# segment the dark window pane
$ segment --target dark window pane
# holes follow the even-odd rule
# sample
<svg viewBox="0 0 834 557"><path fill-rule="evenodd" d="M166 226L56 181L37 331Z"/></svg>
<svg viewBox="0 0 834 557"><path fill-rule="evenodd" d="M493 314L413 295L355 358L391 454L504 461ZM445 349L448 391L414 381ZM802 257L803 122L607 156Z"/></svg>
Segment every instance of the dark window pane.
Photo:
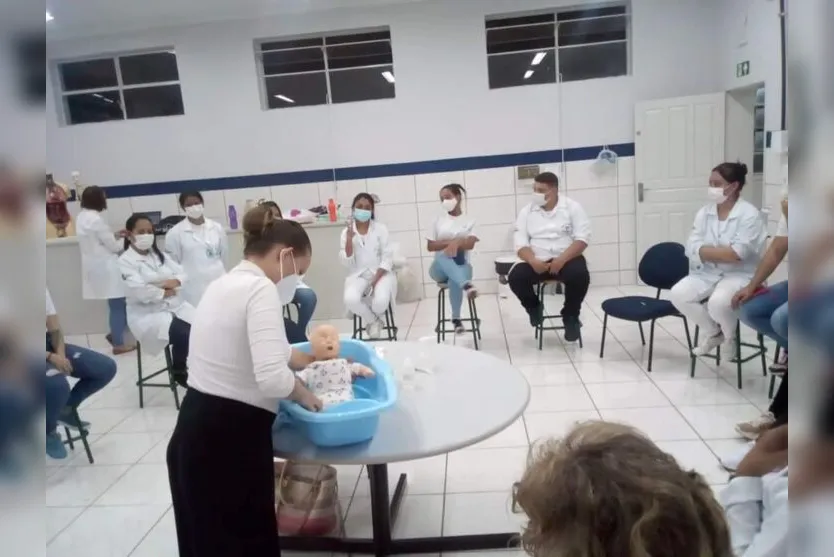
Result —
<svg viewBox="0 0 834 557"><path fill-rule="evenodd" d="M538 65L531 65L537 53L534 52L496 55L488 56L488 63L489 85L491 89L535 84L554 83L556 79L554 50L545 50L545 56Z"/></svg>
<svg viewBox="0 0 834 557"><path fill-rule="evenodd" d="M376 42L360 43L351 45L333 46L327 47L328 65L329 69L354 68L366 66L387 64L390 65L393 61L390 42L386 41L378 41Z"/></svg>
<svg viewBox="0 0 834 557"><path fill-rule="evenodd" d="M565 46L623 40L627 40L627 21L625 17L608 18L572 21L561 23L558 28L559 46Z"/></svg>
<svg viewBox="0 0 834 557"><path fill-rule="evenodd" d="M262 54L264 75L279 75L303 72L324 71L325 67L324 56L321 47L279 51Z"/></svg>
<svg viewBox="0 0 834 557"><path fill-rule="evenodd" d="M15 40L16 68L16 80L18 89L26 103L32 103L43 104L45 100L46 80L46 47L42 35L28 33Z"/></svg>
<svg viewBox="0 0 834 557"><path fill-rule="evenodd" d="M514 28L491 30L487 30L487 54L493 54L551 48L555 47L555 26L551 23L531 26Z"/></svg>
<svg viewBox="0 0 834 557"><path fill-rule="evenodd" d="M757 129L764 129L765 119L765 110L763 106L758 106L754 108L754 127Z"/></svg>
<svg viewBox="0 0 834 557"><path fill-rule="evenodd" d="M576 10L566 12L562 12L557 15L558 22L564 21L589 18L613 15L626 14L627 11L625 6L615 6L613 7L595 8Z"/></svg>
<svg viewBox="0 0 834 557"><path fill-rule="evenodd" d="M395 84L390 82L389 79L393 80L393 66L381 67L334 71L330 72L330 80L332 99L332 103L341 103L376 99L395 98Z"/></svg>
<svg viewBox="0 0 834 557"><path fill-rule="evenodd" d="M374 32L332 36L326 37L325 41L327 45L331 45L362 42L386 40L390 40L390 31L382 31Z"/></svg>
<svg viewBox="0 0 834 557"><path fill-rule="evenodd" d="M170 81L175 81L179 80L176 56L173 52L159 52L153 53L118 57L119 61L123 84L128 85Z"/></svg>
<svg viewBox="0 0 834 557"><path fill-rule="evenodd" d="M265 79L268 108L287 108L297 106L323 105L327 103L327 94L326 73L303 74L269 77Z"/></svg>
<svg viewBox="0 0 834 557"><path fill-rule="evenodd" d="M278 50L308 47L318 46L322 46L324 40L320 37L313 37L315 38L298 39L294 39L282 41L273 41L262 43L260 46L260 51Z"/></svg>
<svg viewBox="0 0 834 557"><path fill-rule="evenodd" d="M118 91L104 91L102 92L68 95L64 97L68 124L77 124L124 119Z"/></svg>
<svg viewBox="0 0 834 557"><path fill-rule="evenodd" d="M753 154L753 173L763 173L764 168L763 161L763 153Z"/></svg>
<svg viewBox="0 0 834 557"><path fill-rule="evenodd" d="M490 19L486 21L486 28L489 29L511 26L526 25L540 23L553 23L555 19L554 13L545 13L541 14L524 16L510 18Z"/></svg>
<svg viewBox="0 0 834 557"><path fill-rule="evenodd" d="M183 115L184 111L180 85L165 85L160 86L125 89L123 93L125 101L127 115L128 119L149 117Z"/></svg>
<svg viewBox="0 0 834 557"><path fill-rule="evenodd" d="M754 152L760 153L764 151L764 131L754 131Z"/></svg>
<svg viewBox="0 0 834 557"><path fill-rule="evenodd" d="M559 69L563 81L575 81L606 77L628 75L628 46L625 42L565 48L559 49Z"/></svg>
<svg viewBox="0 0 834 557"><path fill-rule="evenodd" d="M62 63L59 68L64 91L72 91L110 87L114 87L118 85L114 61L111 57L105 59L91 60L80 62Z"/></svg>

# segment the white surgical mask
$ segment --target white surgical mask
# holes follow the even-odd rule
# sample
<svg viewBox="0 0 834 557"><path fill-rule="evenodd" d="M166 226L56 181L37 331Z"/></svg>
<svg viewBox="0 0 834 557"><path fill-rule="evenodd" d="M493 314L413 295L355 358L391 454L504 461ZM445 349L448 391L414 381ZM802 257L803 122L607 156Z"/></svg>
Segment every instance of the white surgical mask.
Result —
<svg viewBox="0 0 834 557"><path fill-rule="evenodd" d="M719 204L723 203L727 200L727 196L724 192L724 189L721 187L709 187L707 190L707 196L710 201Z"/></svg>
<svg viewBox="0 0 834 557"><path fill-rule="evenodd" d="M540 207L546 205L546 194L538 192L533 192L531 196L531 201L534 206Z"/></svg>
<svg viewBox="0 0 834 557"><path fill-rule="evenodd" d="M194 205L185 208L185 212L186 216L192 219L198 219L202 217L204 213L204 208L202 204Z"/></svg>
<svg viewBox="0 0 834 557"><path fill-rule="evenodd" d="M145 251L151 248L154 242L154 234L136 234L134 238L133 244L137 249Z"/></svg>
<svg viewBox="0 0 834 557"><path fill-rule="evenodd" d="M448 213L454 210L457 205L457 199L443 199L441 202L442 209Z"/></svg>
<svg viewBox="0 0 834 557"><path fill-rule="evenodd" d="M276 284L280 301L284 305L289 304L294 297L300 278L298 274L294 257L293 260L293 274L284 276L282 266L282 276ZM288 250L283 250L279 256L282 262L285 253L289 252L292 257L292 252Z"/></svg>

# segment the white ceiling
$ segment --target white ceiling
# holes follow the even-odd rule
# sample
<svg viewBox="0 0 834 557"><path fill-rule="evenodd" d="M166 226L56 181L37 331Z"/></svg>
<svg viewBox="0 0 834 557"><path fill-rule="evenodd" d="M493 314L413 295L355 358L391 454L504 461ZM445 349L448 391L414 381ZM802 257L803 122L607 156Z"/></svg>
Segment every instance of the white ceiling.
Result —
<svg viewBox="0 0 834 557"><path fill-rule="evenodd" d="M47 39L51 41L60 39L75 38L179 25L187 25L234 19L247 19L286 14L297 14L338 9L360 8L416 2L422 0L46 0L46 9L54 18L47 26Z"/></svg>

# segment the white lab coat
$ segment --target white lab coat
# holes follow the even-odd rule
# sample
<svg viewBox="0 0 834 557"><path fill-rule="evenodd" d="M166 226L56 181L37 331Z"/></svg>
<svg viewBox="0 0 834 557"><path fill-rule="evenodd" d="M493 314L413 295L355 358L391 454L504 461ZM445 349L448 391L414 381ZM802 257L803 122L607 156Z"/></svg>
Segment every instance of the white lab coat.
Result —
<svg viewBox="0 0 834 557"><path fill-rule="evenodd" d="M536 258L542 261L547 261L560 256L565 251L576 241L581 241L586 244L590 244L592 229L591 222L583 208L579 203L563 195L559 195L556 206L549 212L540 207L529 204L521 210L516 220L513 239L516 252L522 248L527 247L531 248Z"/></svg>
<svg viewBox="0 0 834 557"><path fill-rule="evenodd" d="M202 226L195 226L188 219L184 219L169 230L165 237L165 251L169 253L173 259L181 265L188 279L188 283L183 285L181 295L193 306L197 306L208 284L226 272L226 263L228 256L228 242L226 232L220 224L207 218Z"/></svg>
<svg viewBox="0 0 834 557"><path fill-rule="evenodd" d="M767 234L765 223L760 211L753 204L739 198L725 221L719 221L716 204L712 203L702 208L696 215L691 233L686 246L686 253L690 262L690 275L696 275L705 281L716 284L723 278L752 278L760 261L766 244ZM727 263L704 262L700 258L699 251L702 246L731 247L741 259L737 262Z"/></svg>
<svg viewBox="0 0 834 557"><path fill-rule="evenodd" d="M191 324L194 313L194 307L186 301L180 293L164 299L164 290L157 285L163 281L177 278L183 285L187 284L187 278L181 266L170 257L166 257L163 264L152 250L145 256L130 247L119 259L119 265L125 289L128 326L145 352L151 355L159 354L169 342L169 329L174 315Z"/></svg>
<svg viewBox="0 0 834 557"><path fill-rule="evenodd" d="M350 270L344 287L344 303L348 312L359 316L367 323L372 323L383 315L388 306L396 297L397 281L393 270L393 251L390 246L388 229L383 224L372 221L365 236L356 232L353 239L353 253L348 257L345 249L347 238L347 229L343 230L340 240L339 261ZM378 282L371 295L367 295L368 288L378 268L388 271Z"/></svg>
<svg viewBox="0 0 834 557"><path fill-rule="evenodd" d="M720 499L725 511L730 532L733 551L736 557L784 557L788 555L789 529L788 468L760 477L734 477L720 495Z"/></svg>
<svg viewBox="0 0 834 557"><path fill-rule="evenodd" d="M123 249L123 241L117 240L111 228L104 220L99 212L88 209L83 209L76 218L76 229L81 257L82 281L82 295L84 299L105 299L120 298L125 296L118 263L119 255Z"/></svg>

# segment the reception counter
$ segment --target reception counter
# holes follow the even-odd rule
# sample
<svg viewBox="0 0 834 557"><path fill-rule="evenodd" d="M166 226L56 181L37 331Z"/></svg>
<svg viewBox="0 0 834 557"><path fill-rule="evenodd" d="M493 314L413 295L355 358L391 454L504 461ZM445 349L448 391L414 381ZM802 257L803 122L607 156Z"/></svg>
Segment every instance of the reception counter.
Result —
<svg viewBox="0 0 834 557"><path fill-rule="evenodd" d="M46 261L46 283L55 304L65 333L69 335L107 333L108 313L106 300L83 300L82 289L80 253L76 236L47 240ZM339 319L345 316L342 294L347 271L338 261L339 239L345 223L322 222L304 226L311 240L313 254L312 263L304 280L317 294L318 303L313 319ZM227 230L229 241L229 268L233 267L242 259L243 245L243 235L241 230ZM164 237L157 237L159 249L164 249Z"/></svg>

